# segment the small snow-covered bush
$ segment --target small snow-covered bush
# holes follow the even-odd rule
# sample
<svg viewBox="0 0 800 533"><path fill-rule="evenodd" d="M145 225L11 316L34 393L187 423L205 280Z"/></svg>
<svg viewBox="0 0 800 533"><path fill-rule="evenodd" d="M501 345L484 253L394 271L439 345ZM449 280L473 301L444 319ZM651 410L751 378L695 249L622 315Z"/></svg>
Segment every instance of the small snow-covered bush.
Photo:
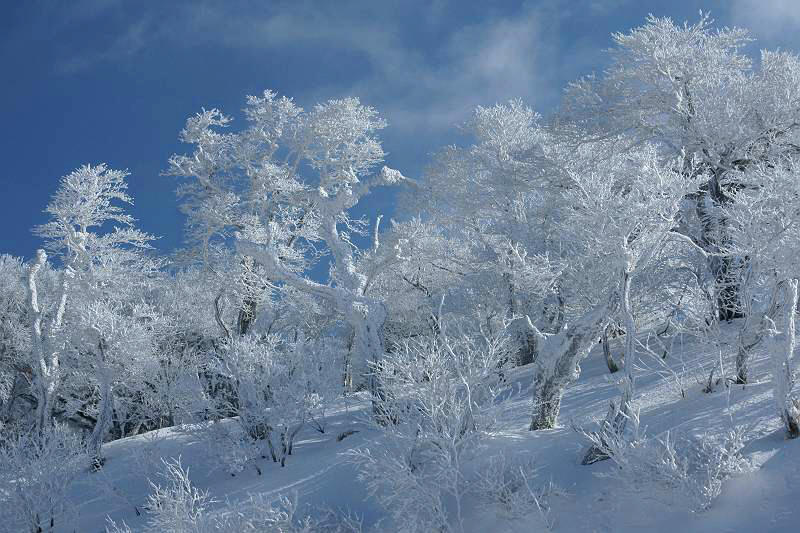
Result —
<svg viewBox="0 0 800 533"><path fill-rule="evenodd" d="M686 442L688 451L690 472L696 472L698 481L695 493L702 509L708 508L721 493L723 482L731 476L749 471L753 465L740 453L746 444L745 437L745 430L741 427L736 427L721 435L709 437L707 436L691 438Z"/></svg>
<svg viewBox="0 0 800 533"><path fill-rule="evenodd" d="M359 479L365 482L369 491L390 513L397 531L461 531L463 527L462 500L476 488L466 479L467 469L480 454L483 442L494 427L499 406L498 396L506 386L500 375L503 362L509 360L505 335L493 337L442 334L429 338L409 340L386 357L376 369L383 397L381 412L386 415L381 424L375 423L383 437L364 448L350 451L351 460L360 468Z"/></svg>
<svg viewBox="0 0 800 533"><path fill-rule="evenodd" d="M238 502L219 502L211 497L209 493L196 488L190 480L188 468L183 467L179 459L164 460L163 485L151 483L152 493L148 496L146 508L148 515L147 524L140 530L144 533L215 533L220 532L255 533L267 532L282 533L308 533L325 531L359 533L360 523L350 517L339 518L331 513L322 520L315 520L308 516L299 516L297 499L285 496L275 497L259 493L249 495L245 500ZM109 518L108 533L131 533L132 529L125 523L119 525Z"/></svg>
<svg viewBox="0 0 800 533"><path fill-rule="evenodd" d="M324 428L324 415L327 404L341 392L341 377L336 359L342 355L335 342L313 342L309 341L287 342L276 336L247 335L229 340L225 349L219 354L216 371L234 393L222 399L224 405L219 405L220 398L211 399L219 413L235 413L239 430L232 430L225 425L214 428L223 434L230 445L220 452L229 472L234 474L242 470L247 462L258 457L269 457L283 466L288 457L293 454L295 437L308 421L313 419L316 429Z"/></svg>
<svg viewBox="0 0 800 533"><path fill-rule="evenodd" d="M8 438L0 437L0 519L3 525L9 527L8 531L27 531L39 533L62 527L68 515L67 498L70 487L88 463L88 454L80 439L62 426L56 425L43 431L26 433Z"/></svg>
<svg viewBox="0 0 800 533"><path fill-rule="evenodd" d="M188 532L201 531L213 531L207 516L209 508L214 502L207 491L201 491L192 485L188 475L188 469L184 469L179 458L171 461L164 461L165 470L162 475L166 481L166 485L158 485L151 482L152 491L147 500L146 508L150 516L148 523L150 529L160 531Z"/></svg>
<svg viewBox="0 0 800 533"><path fill-rule="evenodd" d="M476 482L476 489L488 510L495 511L499 519L516 520L529 516L533 511L538 514L544 527L551 531L554 526L554 519L551 515L550 498L564 493L551 482L537 487L533 483L537 476L537 468L530 458L525 459L511 458L504 454L492 456L478 471L478 478Z"/></svg>
<svg viewBox="0 0 800 533"><path fill-rule="evenodd" d="M746 472L750 467L750 462L740 453L745 445L745 430L740 426L720 435L676 435L668 431L659 438L646 437L639 427L638 413L633 412L630 416L631 435L615 437L613 433L584 433L596 448L602 450L617 466L612 476L620 479L626 486L640 488L650 484L655 490L666 490L693 509L702 510L709 508L721 492L723 482L735 474Z"/></svg>

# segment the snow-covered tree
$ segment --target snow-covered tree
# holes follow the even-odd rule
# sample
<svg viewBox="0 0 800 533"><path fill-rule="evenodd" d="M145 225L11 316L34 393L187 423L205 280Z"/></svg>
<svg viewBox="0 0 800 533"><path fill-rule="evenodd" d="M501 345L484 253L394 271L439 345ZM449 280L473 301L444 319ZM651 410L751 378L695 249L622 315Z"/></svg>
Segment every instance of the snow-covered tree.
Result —
<svg viewBox="0 0 800 533"><path fill-rule="evenodd" d="M385 350L381 331L385 318L383 305L365 295L371 278L357 264L358 251L351 239L351 233L358 233L361 223L350 219L348 213L373 186L394 184L404 179L400 173L385 167L372 179L368 179L372 171L383 159L384 154L375 133L386 125L373 108L362 105L356 98L329 101L305 112L287 99L268 91L260 97L249 97L245 113L251 125L240 133L218 134L214 128L225 126L231 121L217 110L206 111L189 120L182 136L184 140L198 145L194 156L173 156L171 173L197 178L184 192L190 196L190 222L199 228L198 239L207 244L213 236L235 229L236 248L245 263L251 259L263 270L259 282L265 287L280 285L320 299L341 315L353 330L349 373L359 385L367 378L367 361L377 361ZM330 284L318 283L304 273L314 250L322 248L332 259ZM380 265L392 261L398 252L384 248L373 264ZM229 184L237 180L244 182L224 187L218 182Z"/></svg>
<svg viewBox="0 0 800 533"><path fill-rule="evenodd" d="M645 146L634 151L613 152L615 146L608 146L609 156L598 160L565 166L564 173L568 184L563 199L567 208L562 211L560 241L573 249L567 259L572 274L567 279L572 283L579 282L584 296L593 294L586 289L592 285L598 303L587 308L575 322L554 333L542 333L534 324L530 324L539 344L539 354L536 361L536 390L534 398L534 416L531 429L549 428L555 424L563 388L577 378L580 362L606 327L611 314L619 311L625 333L624 370L621 401L627 410L633 394L633 367L635 360L636 321L631 303L631 284L669 237L682 200L692 185L672 169L661 164L654 147ZM606 284L596 282L602 277L607 278Z"/></svg>
<svg viewBox="0 0 800 533"><path fill-rule="evenodd" d="M34 263L29 267L28 278L28 306L31 319L31 354L36 402L35 424L39 432L44 431L51 419L54 398L61 378L60 359L65 340L61 336L65 307L71 279L75 274L69 264L62 273L61 291L57 308L50 320L45 323L38 295L37 276L47 260L46 251L39 249Z"/></svg>
<svg viewBox="0 0 800 533"><path fill-rule="evenodd" d="M227 397L209 399L220 413L236 414L240 432L232 436L238 453L230 467L238 471L247 462L258 457L268 457L284 466L288 456L292 455L295 436L313 418L324 428L323 416L326 405L342 393L340 367L336 359L341 359L343 348L332 339L315 342L302 339L295 342L288 342L275 335L260 336L250 334L243 336L232 336L216 355L215 373L231 390L232 394Z"/></svg>
<svg viewBox="0 0 800 533"><path fill-rule="evenodd" d="M729 239L728 222L718 209L730 203L740 184L737 171L760 162L771 161L797 151L800 119L798 77L800 70L796 57L787 53L762 52L760 70L752 71L750 59L741 50L751 39L746 29L715 29L709 15L703 15L697 23L678 25L668 18L649 17L645 25L613 35L615 46L611 51L611 65L598 77L588 77L569 85L562 118L580 126L583 140L625 134L634 145L648 140L657 143L668 157L684 157L684 173L689 177L698 172L706 176L706 181L693 196L695 209L684 209L682 231L693 239L706 253L718 315L722 320L742 316L739 288L743 258L723 253Z"/></svg>
<svg viewBox="0 0 800 533"><path fill-rule="evenodd" d="M393 221L390 232L382 236L384 243L396 240L401 242L403 260L393 262L375 276L368 291L369 295L383 302L387 310L387 320L384 330L387 348L402 345L407 339L438 332L444 315L462 318L474 311L486 307L502 309L496 318L505 318L504 304L496 305L490 291L479 292L477 278L484 274L491 279L491 265L487 264L485 270L477 269L468 241L454 234L434 219L424 221L418 216L408 221L401 223ZM485 309L481 311L488 316Z"/></svg>
<svg viewBox="0 0 800 533"><path fill-rule="evenodd" d="M93 327L81 322L78 311L90 309L97 302L120 301L130 296L130 291L148 280L160 266L160 262L143 254L153 237L134 228L134 219L124 211L124 204L132 204L132 199L127 193L126 172L108 169L104 164L94 166L86 165L64 177L46 210L51 218L50 222L36 228L35 232L45 238L47 248L62 256L64 267L55 310L46 321L39 301L37 276L47 260L46 251L39 250L28 274L28 294L32 325L32 340L37 402L37 427L44 428L52 415L53 401L61 380L61 361L72 348L80 354L95 353L98 348L97 344L87 347L75 329L67 330L65 321L72 321L72 326ZM104 365L93 365L79 355L75 365L88 364L89 375L105 382ZM103 432L98 438L102 440L108 419L96 425ZM109 231L108 224L120 224Z"/></svg>
<svg viewBox="0 0 800 533"><path fill-rule="evenodd" d="M795 357L796 341L796 320L798 300L798 279L787 279L780 282L777 287L782 294L781 315L777 321L771 321L773 326L782 327L781 332L773 328L770 333L773 338L771 344L773 390L776 410L785 430L787 437L793 439L800 436L800 394L796 382L796 361Z"/></svg>
<svg viewBox="0 0 800 533"><path fill-rule="evenodd" d="M428 245L430 260L425 262L441 272L443 268L457 273L458 284L469 286L478 301L470 303L493 309L498 317L530 315L546 330L558 330L563 310L558 310L558 288L556 281L560 266L553 231L558 215L558 204L550 203L559 187L558 177L550 172L553 161L547 158L555 143L535 112L517 99L505 105L478 107L463 129L476 140L473 144L464 148L453 146L441 150L427 170L420 186L409 192L405 208L415 214L422 210L431 221L441 227L438 250L434 244ZM513 324L518 348L517 359L522 363L530 363L536 355L535 339L523 324ZM545 313L541 297L552 292L553 313ZM408 249L420 248L411 237ZM449 252L453 255L449 260L443 256Z"/></svg>
<svg viewBox="0 0 800 533"><path fill-rule="evenodd" d="M530 319L516 322L526 334L517 336L537 368L532 430L554 426L564 388L577 378L580 364L619 309L626 316L625 323L635 335L630 298L632 280L667 240L684 196L693 184L662 162L654 146L647 144L631 149L622 137L572 147L562 134L538 124L536 115L517 101L506 105L478 109L470 124L478 142L466 149L451 147L440 154L421 187L433 201L429 206L430 217L447 228L448 236L464 239L472 250L471 261L457 269L474 273L485 268L501 274L493 279L504 316ZM480 277L480 283L485 286L487 277Z"/></svg>
<svg viewBox="0 0 800 533"><path fill-rule="evenodd" d="M750 312L738 338L737 365L737 381L744 383L748 380L748 360L751 350L767 337L772 338L768 346L773 362L773 385L778 411L788 435L795 437L800 434L800 404L794 378L795 317L797 304L797 280L800 276L800 265L796 262L800 249L800 188L797 177L797 163L791 157L776 164L761 163L747 170L742 180L755 185L738 190L732 204L725 213L731 222L730 252L749 257L744 278L745 302Z"/></svg>
<svg viewBox="0 0 800 533"><path fill-rule="evenodd" d="M146 375L141 376L141 381L147 383L147 388L135 388L140 400L131 406L130 415L146 428L169 426L192 420L204 419L204 411L207 407L204 395L213 380L212 369L216 360L214 354L220 345L219 328L216 322L213 303L218 291L217 277L197 268L192 267L175 271L158 282L154 287L149 301L159 317L153 324L153 341L156 360L144 368Z"/></svg>

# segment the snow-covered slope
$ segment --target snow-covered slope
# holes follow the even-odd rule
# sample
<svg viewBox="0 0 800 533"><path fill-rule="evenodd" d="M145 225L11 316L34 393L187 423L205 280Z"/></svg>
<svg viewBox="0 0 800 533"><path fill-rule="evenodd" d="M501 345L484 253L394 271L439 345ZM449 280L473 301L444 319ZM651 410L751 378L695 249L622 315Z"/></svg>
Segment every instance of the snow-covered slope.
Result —
<svg viewBox="0 0 800 533"><path fill-rule="evenodd" d="M642 353L636 374L641 424L648 436L677 435L720 435L739 425L745 428L747 444L742 451L754 469L724 481L721 495L704 511L693 510L680 492L644 480L632 487L610 474L617 468L611 460L584 467L579 462L588 443L574 428L593 429L605 414L609 401L619 394L600 354L595 352L584 362L581 378L564 396L559 429L529 432L531 369L520 367L507 376L513 384L497 428L480 457L502 454L513 459L530 458L539 468L534 484L541 486L551 482L560 489L549 496L551 529L562 532L703 531L795 532L800 514L800 442L785 440L774 411L766 357L758 353L753 362L753 383L745 387L716 385L713 392L703 393L706 377L720 358L724 366L732 365L733 350L723 342L719 347L687 342L673 344L673 352L662 365L656 357ZM213 427L175 428L113 442L107 446L107 463L100 473L85 473L73 494L74 523L66 531L92 532L105 530L107 516L136 530L146 523L145 499L150 490L148 479L157 482L162 458L180 457L194 484L220 502L244 500L251 493L296 494L302 511L317 515L323 508L346 509L363 517L366 530L392 531L395 527L384 518L385 513L369 495L343 452L380 438L380 433L365 423L367 401L356 395L330 413L324 434L306 426L285 468L264 459L233 476L219 465L220 432ZM538 531L546 528L542 513L533 508L525 516L512 520L491 509L471 501L464 529L474 532L497 531ZM341 440L336 437L348 429L357 431Z"/></svg>

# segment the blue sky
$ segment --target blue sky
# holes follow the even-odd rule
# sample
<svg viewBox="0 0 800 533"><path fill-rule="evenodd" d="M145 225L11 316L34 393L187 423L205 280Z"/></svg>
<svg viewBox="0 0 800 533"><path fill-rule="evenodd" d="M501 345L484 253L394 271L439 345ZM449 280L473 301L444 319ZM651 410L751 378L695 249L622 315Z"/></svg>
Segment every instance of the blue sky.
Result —
<svg viewBox="0 0 800 533"><path fill-rule="evenodd" d="M42 212L60 177L84 163L106 162L113 168L127 168L131 171L130 188L136 202L133 212L143 229L162 237L158 247L168 252L180 244L184 225L174 197L175 178L160 175L171 153L187 150L176 139L186 117L203 108L217 107L240 120L245 95L272 89L292 97L304 108L329 98L353 95L378 109L390 123L382 136L388 164L411 176L419 175L433 149L459 139L455 128L475 107L519 97L546 116L557 104L562 87L571 80L602 68L611 33L640 25L648 13L683 20L697 20L699 9L710 11L718 24L749 27L757 41L752 48L800 49L800 3L796 0L663 1L643 0L549 0L524 2L448 1L244 1L4 0L0 20L1 101L0 168L0 252L30 257L40 244L29 229L46 219ZM367 199L361 214L392 213L392 191L381 190Z"/></svg>

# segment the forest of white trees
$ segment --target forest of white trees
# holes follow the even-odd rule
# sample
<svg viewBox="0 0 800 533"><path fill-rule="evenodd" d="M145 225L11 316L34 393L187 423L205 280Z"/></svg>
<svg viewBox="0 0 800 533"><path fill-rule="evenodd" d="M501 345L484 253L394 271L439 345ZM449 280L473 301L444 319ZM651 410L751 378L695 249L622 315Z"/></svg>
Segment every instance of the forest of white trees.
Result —
<svg viewBox="0 0 800 533"><path fill-rule="evenodd" d="M326 415L337 401L367 401L367 425L381 438L347 453L362 483L402 531L464 531L464 498L479 493L546 514L548 491L529 484L529 470L500 453L488 458L483 451L504 406L514 371L531 368L526 416L531 433L569 425L561 414L562 399L579 378L588 354L601 354L618 392L595 427L576 428L584 465L610 459L630 476L679 476L687 488L692 470L668 467L686 461L669 438L643 445L636 375L647 349L669 362L677 337L711 343L723 331L734 350L706 361L708 390L751 386L754 353L768 354L774 419L789 440L800 436L800 399L795 352L800 266L800 55L765 49L756 59L744 53L751 40L747 30L720 28L703 16L686 24L652 16L630 32L614 34L607 69L567 85L560 107L544 118L520 100L476 108L462 128L466 141L460 146L431 147L432 159L419 177L385 166L379 132L390 125L357 98L330 100L307 109L269 90L247 97L242 118L206 109L188 118L179 136L186 149L164 162L164 179L174 180L186 227L184 248L163 256L129 213L128 172L91 162L65 175L44 208L48 222L32 229L43 244L27 259L0 255L0 513L19 531L56 531L67 510L71 484L78 475L101 476L108 465L106 447L113 441L169 427L207 433L219 443L218 465L231 477L256 468L260 476L303 459L294 442L302 430L326 431ZM289 495L275 503L253 499L229 514L206 511L207 495L192 486L180 461L165 463L169 485L153 485L148 531L315 531L330 528L298 514ZM722 444L698 444L716 473L691 489L709 505L726 476L738 470L743 435L734 431ZM375 187L393 187L398 200L391 220L358 218L352 214ZM335 528L356 530L355 520L339 515ZM640 341L645 335L658 340L658 348Z"/></svg>

